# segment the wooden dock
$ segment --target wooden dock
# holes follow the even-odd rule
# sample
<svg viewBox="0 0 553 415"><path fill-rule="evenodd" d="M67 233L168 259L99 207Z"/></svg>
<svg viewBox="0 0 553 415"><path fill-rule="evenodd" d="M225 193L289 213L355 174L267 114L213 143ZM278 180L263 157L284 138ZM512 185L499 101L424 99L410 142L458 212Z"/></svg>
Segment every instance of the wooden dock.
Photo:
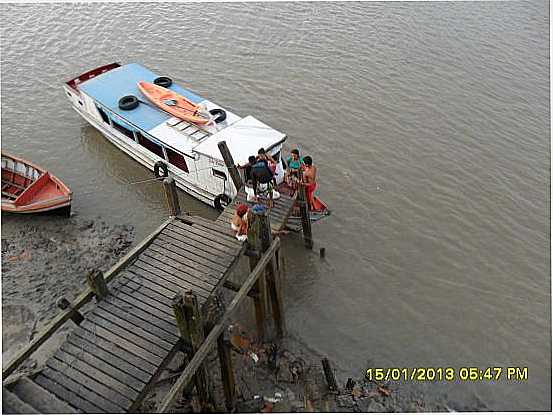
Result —
<svg viewBox="0 0 553 415"><path fill-rule="evenodd" d="M70 319L77 325L61 346L38 373L4 382L3 410L7 413L47 413L52 412L113 413L136 412L146 395L177 352L185 350L189 363L157 411L162 412L169 410L181 392L193 378L202 402L202 411L211 411L214 407L208 374L203 362L209 351L217 346L225 393L226 409L231 412L235 398L230 349L224 338L224 327L245 297L253 299L259 339L264 339L266 314L270 302L277 337L284 334L284 318L280 282L283 271L279 237L273 238L271 231L284 229L296 200L284 195L269 209L258 209L250 215L247 242L238 242L230 226L235 204L229 205L216 221L181 214L174 179L165 179L164 184L169 210L172 216L135 247L104 275L100 271L87 274L88 289L71 303L63 297L57 301L63 311L25 348L3 367L3 379L7 378L57 330ZM236 293L220 320L203 322L203 306L223 288L232 289ZM251 272L241 285L228 280L243 254L248 255ZM97 304L84 317L78 310L94 297ZM242 190L234 202L246 203L246 195Z"/></svg>
<svg viewBox="0 0 553 415"><path fill-rule="evenodd" d="M295 200L296 199L282 193L280 198L273 201L273 206L269 210L270 223L273 231L279 231L287 227L288 220L293 211ZM233 202L228 206L225 209L217 219L217 222L230 227L230 223L235 212L235 206L238 204L243 203L252 207L255 203L247 201L246 193L242 190L238 194Z"/></svg>
<svg viewBox="0 0 553 415"><path fill-rule="evenodd" d="M152 386L177 352L182 349L181 337L174 313L173 304L175 296L190 291L195 293L200 309L211 296L223 287L249 244L236 240L228 223L228 213L223 212L218 221L214 222L199 217L185 216L174 217L166 222L144 243L142 248L117 274L106 287L107 295L97 299L97 305L84 316L59 349L46 363L44 369L24 381L49 393L62 404L76 412L110 413L135 412ZM270 213L272 218L284 220L293 203L291 198L283 198ZM27 405L21 396L10 395L11 391L6 389L8 410L10 396L15 400L20 399ZM274 228L281 229L286 224L280 221ZM30 408L20 405L25 412Z"/></svg>
<svg viewBox="0 0 553 415"><path fill-rule="evenodd" d="M245 244L238 241L230 234L230 228L198 217L178 217L169 221L130 265L121 271L109 288L109 292L71 333L54 356L46 362L46 367L32 380L79 412L109 413L134 412L150 386L179 349L179 333L173 312L172 301L175 296L184 291L192 290L196 293L200 307L223 285L245 248Z"/></svg>

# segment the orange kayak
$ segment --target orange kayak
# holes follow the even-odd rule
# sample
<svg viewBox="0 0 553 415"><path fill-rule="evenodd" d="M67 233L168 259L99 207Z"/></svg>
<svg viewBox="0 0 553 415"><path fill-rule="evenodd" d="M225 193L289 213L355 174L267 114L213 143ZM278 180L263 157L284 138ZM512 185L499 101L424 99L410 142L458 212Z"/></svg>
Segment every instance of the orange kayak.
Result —
<svg viewBox="0 0 553 415"><path fill-rule="evenodd" d="M68 187L56 177L52 175L47 171L27 161L9 154L2 152L1 157L1 183L2 187L1 208L2 212L23 213L35 213L51 211L60 209L68 215L71 208L72 193Z"/></svg>
<svg viewBox="0 0 553 415"><path fill-rule="evenodd" d="M203 125L209 122L210 118L203 117L198 114L199 106L193 103L184 97L168 89L155 84L141 81L137 84L141 93L149 99L150 101L161 109L176 117L196 124Z"/></svg>

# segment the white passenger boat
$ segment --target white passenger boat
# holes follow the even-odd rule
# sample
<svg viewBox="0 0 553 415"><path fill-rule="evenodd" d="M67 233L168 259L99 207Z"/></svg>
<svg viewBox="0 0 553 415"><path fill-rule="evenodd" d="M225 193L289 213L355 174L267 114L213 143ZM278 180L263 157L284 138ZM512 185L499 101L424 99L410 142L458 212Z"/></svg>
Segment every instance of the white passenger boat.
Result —
<svg viewBox="0 0 553 415"><path fill-rule="evenodd" d="M232 201L237 192L217 145L221 141L225 141L236 163L242 165L246 164L250 155L256 155L259 148L264 148L277 162L276 176L278 184L283 181L284 173L281 158L281 148L287 136L251 116L241 117L224 108L172 82L170 78L159 76L137 63L123 65L113 63L89 71L65 83L64 89L74 109L117 147L150 170L167 170L174 178L178 187L205 203L220 209ZM146 82L162 86L183 97L192 104L200 105L212 114L213 119L205 125L198 125L173 116L147 99L139 90L138 82ZM168 100L166 105L175 105L175 101Z"/></svg>

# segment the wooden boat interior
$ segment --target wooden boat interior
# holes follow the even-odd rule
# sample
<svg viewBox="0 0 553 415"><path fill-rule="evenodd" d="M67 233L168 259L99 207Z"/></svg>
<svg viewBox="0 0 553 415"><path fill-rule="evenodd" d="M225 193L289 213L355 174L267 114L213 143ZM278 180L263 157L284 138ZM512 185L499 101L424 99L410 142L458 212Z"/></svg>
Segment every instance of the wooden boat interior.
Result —
<svg viewBox="0 0 553 415"><path fill-rule="evenodd" d="M38 169L21 161L10 158L2 155L1 170L2 199L8 199L13 201L18 198L21 194L45 172Z"/></svg>

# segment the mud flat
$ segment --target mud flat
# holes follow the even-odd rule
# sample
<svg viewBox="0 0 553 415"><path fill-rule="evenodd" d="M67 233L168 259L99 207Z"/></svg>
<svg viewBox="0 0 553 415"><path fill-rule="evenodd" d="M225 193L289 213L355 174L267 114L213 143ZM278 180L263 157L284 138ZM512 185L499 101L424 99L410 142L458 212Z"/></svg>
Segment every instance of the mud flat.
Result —
<svg viewBox="0 0 553 415"><path fill-rule="evenodd" d="M328 412L435 412L484 411L488 410L482 402L472 402L464 405L448 400L447 396L429 397L422 392L399 384L369 382L362 374L348 382L349 378L335 377L340 390L330 393L321 363L322 357L299 339L289 336L277 345L272 343L254 346L249 351L239 346L246 343L231 337L233 362L235 373L237 403L235 413ZM183 355L179 353L141 406L141 413L154 412L182 371ZM224 394L220 377L217 354L213 352L207 360L214 382L214 391L219 411L227 412L224 406ZM184 395L172 408L171 412L178 413L203 412L194 392ZM256 362L251 356L252 350L260 360ZM249 336L242 331L244 338Z"/></svg>
<svg viewBox="0 0 553 415"><path fill-rule="evenodd" d="M92 269L107 270L127 251L134 239L134 230L132 226L124 225L109 225L100 219L88 219L75 217L68 219L54 216L20 217L7 216L2 218L2 317L3 361L7 362L14 353L30 341L52 317L60 311L56 306L56 301L61 295L71 300L86 288L85 277L86 272ZM26 365L34 366L41 356L46 357L51 350L65 338L64 334L73 326L66 324L63 330L46 343Z"/></svg>

